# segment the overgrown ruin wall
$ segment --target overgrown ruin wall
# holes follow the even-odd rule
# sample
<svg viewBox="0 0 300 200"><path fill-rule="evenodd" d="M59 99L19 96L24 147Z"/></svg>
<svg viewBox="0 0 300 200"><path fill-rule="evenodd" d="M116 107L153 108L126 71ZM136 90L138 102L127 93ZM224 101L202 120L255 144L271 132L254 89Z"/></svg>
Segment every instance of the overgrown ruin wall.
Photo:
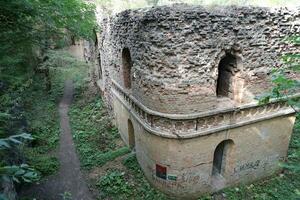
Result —
<svg viewBox="0 0 300 200"><path fill-rule="evenodd" d="M101 36L98 41L100 55L98 65L98 84L104 95L107 104L111 109L121 136L127 145L135 148L137 159L148 180L159 189L173 197L190 199L195 198L206 192L213 192L240 183L246 183L269 176L280 169L278 163L285 160L295 118L295 110L289 107L286 102L272 101L265 105L260 105L254 100L255 96L261 94L270 87L269 72L275 66L280 66L280 55L289 52L299 51L299 47L287 44L282 40L287 36L300 31L299 10L294 12L284 9L274 10L252 7L218 7L209 9L200 7L181 5L170 7L161 7L146 9L125 11L109 19L103 20Z"/></svg>
<svg viewBox="0 0 300 200"><path fill-rule="evenodd" d="M217 108L226 105L231 106L235 103L224 104L224 99L221 103L216 96L216 83L218 75L218 65L222 57L227 53L233 54L238 60L238 72L237 81L241 89L238 92L240 96L239 103L248 102L268 86L265 77L272 67L280 65L280 55L288 49L288 51L296 51L296 47L291 47L283 42L283 38L293 33L299 32L299 12L293 12L286 9L275 10L271 11L265 8L247 7L218 7L210 9L199 7L183 5L179 5L171 7L160 7L151 9L127 10L108 20L102 24L102 30L100 52L103 70L107 71L106 76L112 78L122 85L124 85L122 73L122 50L127 47L130 51L132 62L132 95L150 109L166 113L190 113Z"/></svg>

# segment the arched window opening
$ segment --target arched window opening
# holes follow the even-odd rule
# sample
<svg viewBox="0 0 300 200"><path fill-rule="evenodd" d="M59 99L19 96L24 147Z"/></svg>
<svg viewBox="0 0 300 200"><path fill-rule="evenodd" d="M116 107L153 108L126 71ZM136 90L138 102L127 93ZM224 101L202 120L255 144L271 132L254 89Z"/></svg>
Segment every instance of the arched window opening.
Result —
<svg viewBox="0 0 300 200"><path fill-rule="evenodd" d="M218 67L218 75L216 92L217 96L233 97L233 78L234 74L237 69L237 61L236 57L230 54L226 54L226 56L222 59L221 60Z"/></svg>
<svg viewBox="0 0 300 200"><path fill-rule="evenodd" d="M135 146L135 141L134 128L132 123L130 119L128 119L128 135L129 147L133 149Z"/></svg>
<svg viewBox="0 0 300 200"><path fill-rule="evenodd" d="M233 144L234 144L232 140L224 140L226 141L222 141L216 148L214 154L213 160L213 164L212 175L219 175L224 173L226 165L230 157L230 151L232 148Z"/></svg>
<svg viewBox="0 0 300 200"><path fill-rule="evenodd" d="M97 57L98 65L98 75L99 79L102 79L102 72L101 59L100 52Z"/></svg>
<svg viewBox="0 0 300 200"><path fill-rule="evenodd" d="M75 36L71 36L71 45L76 45L76 41Z"/></svg>
<svg viewBox="0 0 300 200"><path fill-rule="evenodd" d="M122 52L122 58L123 72L124 86L127 88L131 88L131 74L132 62L130 52L128 48L124 48Z"/></svg>

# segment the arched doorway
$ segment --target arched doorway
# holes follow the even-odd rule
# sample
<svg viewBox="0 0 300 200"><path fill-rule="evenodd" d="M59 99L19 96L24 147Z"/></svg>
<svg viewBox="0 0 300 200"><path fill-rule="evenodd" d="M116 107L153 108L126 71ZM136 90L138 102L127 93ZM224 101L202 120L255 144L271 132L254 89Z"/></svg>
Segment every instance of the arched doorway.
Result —
<svg viewBox="0 0 300 200"><path fill-rule="evenodd" d="M130 52L128 48L124 48L122 52L122 60L123 74L124 86L127 88L131 88L131 74L132 62Z"/></svg>
<svg viewBox="0 0 300 200"><path fill-rule="evenodd" d="M218 74L216 92L217 96L233 97L233 87L233 77L237 68L237 61L236 57L232 55L227 53L224 58L222 58L219 64L218 69Z"/></svg>
<svg viewBox="0 0 300 200"><path fill-rule="evenodd" d="M134 128L132 123L130 119L128 119L128 140L129 146L132 150L135 146L135 141Z"/></svg>
<svg viewBox="0 0 300 200"><path fill-rule="evenodd" d="M230 160L230 154L231 154L234 143L232 140L225 140L218 144L214 152L213 163L212 175L221 175L225 172L226 166L227 165L229 160Z"/></svg>

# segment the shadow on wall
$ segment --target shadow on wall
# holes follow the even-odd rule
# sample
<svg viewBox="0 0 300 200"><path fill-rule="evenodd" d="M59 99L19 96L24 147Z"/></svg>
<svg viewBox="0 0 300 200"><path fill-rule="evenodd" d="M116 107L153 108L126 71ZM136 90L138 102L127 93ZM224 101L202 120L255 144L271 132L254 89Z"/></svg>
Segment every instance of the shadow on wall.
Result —
<svg viewBox="0 0 300 200"><path fill-rule="evenodd" d="M130 52L128 48L124 48L122 51L122 58L123 72L123 76L124 84L125 88L130 89L131 87L131 76L132 62Z"/></svg>
<svg viewBox="0 0 300 200"><path fill-rule="evenodd" d="M225 140L223 141L217 145L217 146L214 153L213 164L212 174L213 176L220 175L224 175L226 172L227 167L226 166L232 157L232 151L234 143L232 140Z"/></svg>
<svg viewBox="0 0 300 200"><path fill-rule="evenodd" d="M128 119L128 139L129 147L132 149L136 148L135 147L135 139L134 128L132 123L130 119Z"/></svg>

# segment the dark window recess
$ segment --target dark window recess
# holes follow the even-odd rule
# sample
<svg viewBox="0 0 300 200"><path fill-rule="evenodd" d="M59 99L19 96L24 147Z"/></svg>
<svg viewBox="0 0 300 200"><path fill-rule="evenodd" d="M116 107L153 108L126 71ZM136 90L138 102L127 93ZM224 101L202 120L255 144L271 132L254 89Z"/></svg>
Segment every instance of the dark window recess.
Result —
<svg viewBox="0 0 300 200"><path fill-rule="evenodd" d="M129 145L131 149L134 149L135 147L135 142L134 129L133 125L130 119L128 119L128 133Z"/></svg>
<svg viewBox="0 0 300 200"><path fill-rule="evenodd" d="M225 166L227 161L228 161L229 157L229 153L233 145L234 144L232 140L226 140L224 141L223 141L219 144L218 145L215 150L214 154L213 163L212 175L214 175L223 174L225 170Z"/></svg>
<svg viewBox="0 0 300 200"><path fill-rule="evenodd" d="M156 164L156 176L158 177L166 180L167 178L167 168L158 164Z"/></svg>
<svg viewBox="0 0 300 200"><path fill-rule="evenodd" d="M127 88L131 88L131 74L132 62L130 52L128 48L124 48L122 52L122 58L123 72L124 86Z"/></svg>
<svg viewBox="0 0 300 200"><path fill-rule="evenodd" d="M217 147L214 153L213 167L213 171L212 173L213 175L217 174L221 174L223 158L224 150L225 143L220 143Z"/></svg>
<svg viewBox="0 0 300 200"><path fill-rule="evenodd" d="M235 71L237 67L237 61L235 57L230 54L227 54L220 62L218 68L218 75L216 92L217 96L222 96L231 97L233 94L233 78Z"/></svg>

